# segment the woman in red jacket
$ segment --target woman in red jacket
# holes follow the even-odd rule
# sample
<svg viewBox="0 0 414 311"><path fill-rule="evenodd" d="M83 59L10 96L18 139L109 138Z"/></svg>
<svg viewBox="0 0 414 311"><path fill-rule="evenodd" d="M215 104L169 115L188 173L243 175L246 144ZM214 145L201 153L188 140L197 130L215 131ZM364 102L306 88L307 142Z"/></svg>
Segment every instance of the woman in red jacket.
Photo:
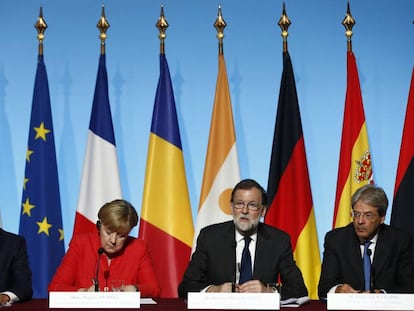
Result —
<svg viewBox="0 0 414 311"><path fill-rule="evenodd" d="M70 243L69 248L49 285L49 291L112 291L112 281L122 280L122 291L140 291L142 297L158 297L160 292L148 246L145 241L129 236L130 230L138 224L138 215L134 207L128 202L124 200L114 200L103 205L98 213L97 232L85 234L74 235Z"/></svg>

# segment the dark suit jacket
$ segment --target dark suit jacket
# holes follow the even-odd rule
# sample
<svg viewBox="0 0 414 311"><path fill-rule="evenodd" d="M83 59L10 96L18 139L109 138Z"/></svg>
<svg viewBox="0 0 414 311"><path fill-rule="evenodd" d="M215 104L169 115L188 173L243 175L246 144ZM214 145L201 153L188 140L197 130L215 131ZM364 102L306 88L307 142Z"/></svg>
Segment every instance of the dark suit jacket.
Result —
<svg viewBox="0 0 414 311"><path fill-rule="evenodd" d="M178 288L178 292L179 296L185 298L188 292L198 292L210 285L218 285L227 282L234 282L236 273L236 255L235 226L232 220L224 223L211 225L201 230L197 240L197 247L181 282ZM307 290L300 271L294 262L289 235L282 231L259 222L257 238L254 268L253 271L253 279L260 280L264 285L277 283L278 279L278 275L280 272L282 284L281 295L283 300L290 297L298 297L307 296Z"/></svg>
<svg viewBox="0 0 414 311"><path fill-rule="evenodd" d="M375 289L382 289L390 293L395 292L403 293L408 292L414 292L414 260L412 257L412 243L410 236L401 231L384 224L382 224L379 231L374 256L372 263L372 284ZM363 263L361 253L359 240L355 233L352 223L344 227L335 229L327 233L325 237L323 258L321 275L318 288L319 298L325 298L329 290L334 286L340 284L347 283L357 290L364 290Z"/></svg>
<svg viewBox="0 0 414 311"><path fill-rule="evenodd" d="M32 286L31 271L29 266L27 250L25 239L22 237L5 231L0 228L0 292L8 291L12 292L21 300L26 300L32 298Z"/></svg>

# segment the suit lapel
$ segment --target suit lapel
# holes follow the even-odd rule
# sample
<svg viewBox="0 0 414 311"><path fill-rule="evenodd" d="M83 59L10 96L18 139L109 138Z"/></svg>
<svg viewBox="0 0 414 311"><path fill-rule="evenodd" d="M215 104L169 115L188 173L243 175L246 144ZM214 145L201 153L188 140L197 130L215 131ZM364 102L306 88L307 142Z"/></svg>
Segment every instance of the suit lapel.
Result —
<svg viewBox="0 0 414 311"><path fill-rule="evenodd" d="M266 262L264 260L270 255L265 251L270 248L266 247L266 246L269 240L267 234L264 232L263 227L261 223L259 223L259 227L258 228L256 245L255 256L254 255L255 261L253 265L253 279L260 279L263 274L263 271L266 266Z"/></svg>
<svg viewBox="0 0 414 311"><path fill-rule="evenodd" d="M384 232L384 228L380 226L380 232L379 230L378 238L376 243L375 252L373 260L372 266L374 270L380 272L388 259L387 259L390 253L390 252L387 251L387 245L392 245L392 241L389 241L389 236ZM374 273L374 279L376 275Z"/></svg>
<svg viewBox="0 0 414 311"><path fill-rule="evenodd" d="M223 241L218 243L224 242L225 247L223 249L223 255L222 253L224 273L228 274L226 279L231 279L235 278L236 272L236 251L235 230L235 226L233 222L234 221L230 221L224 232Z"/></svg>

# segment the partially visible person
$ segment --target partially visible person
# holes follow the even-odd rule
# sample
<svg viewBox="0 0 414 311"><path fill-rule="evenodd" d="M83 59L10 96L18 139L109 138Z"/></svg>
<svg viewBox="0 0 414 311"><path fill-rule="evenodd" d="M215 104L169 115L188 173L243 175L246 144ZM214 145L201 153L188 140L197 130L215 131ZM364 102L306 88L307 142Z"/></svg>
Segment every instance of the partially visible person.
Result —
<svg viewBox="0 0 414 311"><path fill-rule="evenodd" d="M138 224L138 215L134 207L125 200L114 200L103 205L98 212L97 231L92 233L73 235L69 248L49 285L49 291L112 291L112 281L123 280L123 291L140 291L142 297L157 297L160 293L160 288L157 281L149 249L145 241L129 236L130 230Z"/></svg>
<svg viewBox="0 0 414 311"><path fill-rule="evenodd" d="M9 232L7 232L0 228L0 306L7 304L11 304L15 302L27 300L32 298L33 291L32 288L32 274L29 265L26 242L23 237Z"/></svg>
<svg viewBox="0 0 414 311"><path fill-rule="evenodd" d="M282 299L304 297L308 295L307 289L304 283L301 272L294 262L290 239L289 235L285 232L262 223L260 219L265 215L267 207L267 194L261 185L252 179L246 179L239 182L232 191L230 204L233 217L232 221L211 225L201 230L197 240L197 246L178 289L179 296L185 298L189 292L239 292L243 293L252 292L274 292L280 289L277 285L279 275L282 284L280 292ZM246 244L250 254L249 277L246 281L242 280L243 262L243 250ZM246 238L251 242L245 242Z"/></svg>
<svg viewBox="0 0 414 311"><path fill-rule="evenodd" d="M351 201L353 222L346 226L329 231L325 237L322 269L318 289L320 299L326 298L328 293L357 293L361 292L390 293L414 293L414 258L412 258L412 241L409 235L404 232L384 224L388 202L386 194L382 188L369 184L360 188L353 194ZM367 280L370 284L365 285L363 259L365 242L367 242L367 254L371 263Z"/></svg>

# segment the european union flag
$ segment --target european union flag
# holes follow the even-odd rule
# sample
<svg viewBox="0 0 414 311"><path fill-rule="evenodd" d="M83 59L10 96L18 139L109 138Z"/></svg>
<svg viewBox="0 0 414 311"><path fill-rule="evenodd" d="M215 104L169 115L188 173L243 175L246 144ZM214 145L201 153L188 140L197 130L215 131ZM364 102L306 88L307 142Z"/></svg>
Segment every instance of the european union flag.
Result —
<svg viewBox="0 0 414 311"><path fill-rule="evenodd" d="M34 89L26 159L25 173L23 187L19 234L25 237L27 243L30 266L32 271L33 289L33 298L47 298L48 294L47 287L64 254L64 237L62 224L61 207L55 147L49 91L46 69L44 64L43 55L39 54Z"/></svg>

